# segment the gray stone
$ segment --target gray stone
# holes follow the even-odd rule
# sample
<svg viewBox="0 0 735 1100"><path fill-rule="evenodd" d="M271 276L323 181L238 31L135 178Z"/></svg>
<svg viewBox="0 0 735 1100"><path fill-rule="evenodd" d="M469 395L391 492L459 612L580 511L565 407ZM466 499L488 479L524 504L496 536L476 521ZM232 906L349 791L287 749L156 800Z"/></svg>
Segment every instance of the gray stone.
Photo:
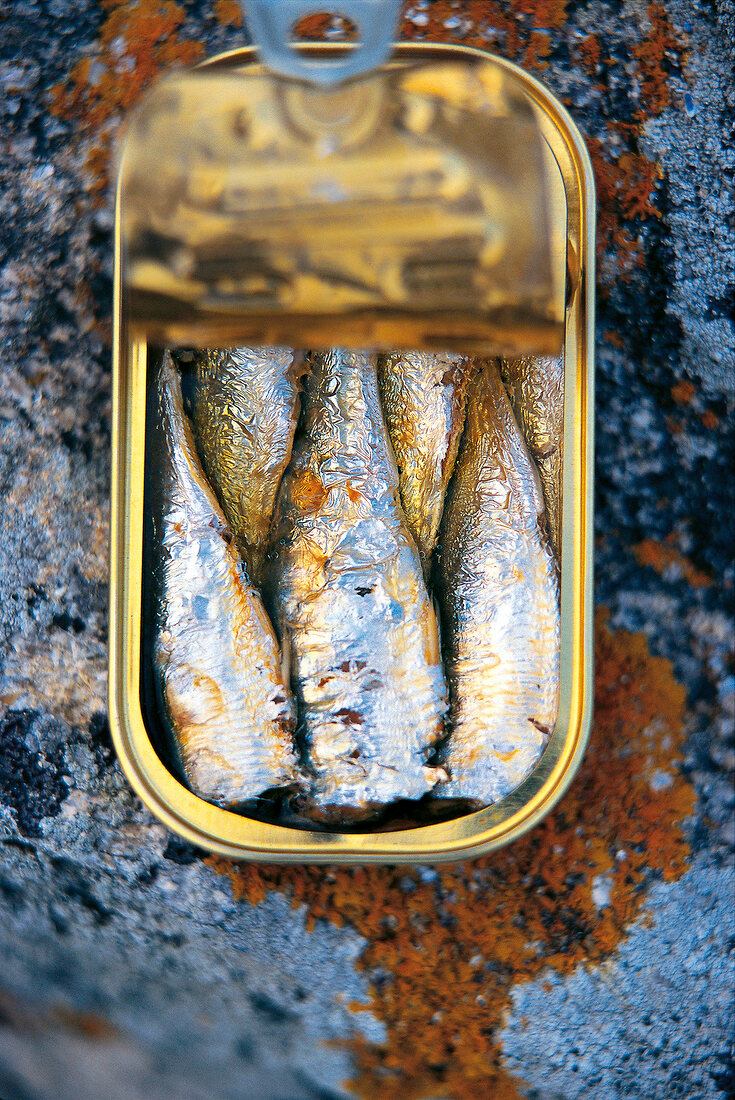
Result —
<svg viewBox="0 0 735 1100"><path fill-rule="evenodd" d="M564 983L570 1000L560 999L557 986L543 978L515 987L512 1008L501 1037L507 1066L528 1084L528 1094L539 1100L579 1100L590 1095L590 1078L597 1079L595 1096L669 1100L673 1097L718 1097L717 1081L726 1068L730 1044L735 973L733 896L735 881L732 870L713 869L699 861L676 886L657 884L650 893L646 918L633 928L613 960L597 971L579 970ZM580 1057L556 1060L548 1054L559 1047L566 1051L573 1045Z"/></svg>

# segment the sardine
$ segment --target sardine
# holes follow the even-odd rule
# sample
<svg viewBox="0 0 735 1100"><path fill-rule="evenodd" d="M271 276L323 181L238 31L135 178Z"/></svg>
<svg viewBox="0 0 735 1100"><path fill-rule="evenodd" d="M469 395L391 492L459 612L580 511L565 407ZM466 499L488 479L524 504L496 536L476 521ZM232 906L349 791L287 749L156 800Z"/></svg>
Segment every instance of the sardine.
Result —
<svg viewBox="0 0 735 1100"><path fill-rule="evenodd" d="M528 357L501 361L501 375L508 391L512 407L528 448L536 464L541 482L546 508L546 523L552 547L558 559L560 554L561 540L564 391L564 356L555 357Z"/></svg>
<svg viewBox="0 0 735 1100"><path fill-rule="evenodd" d="M198 351L193 354L195 374L192 399L192 416L197 446L207 478L214 489L253 581L260 580L263 553L279 485L290 457L299 410L304 355L282 347L237 348Z"/></svg>
<svg viewBox="0 0 735 1100"><path fill-rule="evenodd" d="M157 577L158 605L154 655L165 708L184 775L194 793L221 806L238 806L274 787L294 785L298 779L292 736L295 724L293 702L284 684L279 647L260 598L248 580L222 512L204 476L184 409L178 371L166 352L158 376L159 443L155 473L158 480L155 524L160 555Z"/></svg>
<svg viewBox="0 0 735 1100"><path fill-rule="evenodd" d="M383 409L398 468L401 501L411 533L417 545L425 573L429 573L432 552L435 545L443 508L446 489L453 470L464 420L466 388L470 365L466 358L448 353L397 353L378 357L378 376Z"/></svg>
<svg viewBox="0 0 735 1100"><path fill-rule="evenodd" d="M557 718L559 689L560 612L556 564L543 527L544 504L537 472L517 425L495 365L479 365L468 388L466 424L440 530L437 576L450 703L450 732L444 758L452 779L435 793L489 804L505 796L527 776L542 754Z"/></svg>
<svg viewBox="0 0 735 1100"><path fill-rule="evenodd" d="M364 818L396 799L416 799L428 792L445 773L426 762L443 729L446 696L435 613L425 586L420 562L398 500L398 475L380 407L374 356L334 349L316 356L304 390L302 428L279 493L273 524L273 560L268 583L274 622L290 653L293 685L303 724L308 761L313 772L311 799L313 816L324 821L344 821Z"/></svg>

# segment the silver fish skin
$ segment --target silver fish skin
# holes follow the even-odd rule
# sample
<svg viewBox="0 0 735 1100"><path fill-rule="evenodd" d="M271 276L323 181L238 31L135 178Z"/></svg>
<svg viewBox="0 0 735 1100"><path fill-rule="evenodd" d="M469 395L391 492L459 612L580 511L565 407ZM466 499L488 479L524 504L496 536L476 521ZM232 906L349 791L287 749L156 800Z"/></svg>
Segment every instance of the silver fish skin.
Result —
<svg viewBox="0 0 735 1100"><path fill-rule="evenodd" d="M518 428L496 367L490 363L478 367L468 389L466 425L446 503L439 542L441 548L437 569L446 669L450 695L450 732L444 757L452 779L436 790L437 795L467 799L485 806L503 797L520 784L540 758L557 718L559 691L560 619L557 568L542 525L544 506L537 472Z"/></svg>
<svg viewBox="0 0 735 1100"><path fill-rule="evenodd" d="M284 684L279 647L260 597L248 580L222 512L200 466L190 425L184 412L179 374L167 352L160 367L158 400L159 428L157 529L161 555L157 576L158 602L154 660L160 679L164 703L184 775L192 790L202 798L222 806L238 806L277 786L291 786L299 781L292 739L296 718L291 697Z"/></svg>
<svg viewBox="0 0 735 1100"><path fill-rule="evenodd" d="M378 376L382 405L398 468L401 500L409 528L418 548L425 574L429 573L432 553L436 542L446 491L454 466L464 421L466 389L470 368L468 359L448 352L435 354L411 352L384 355L378 358Z"/></svg>
<svg viewBox="0 0 735 1100"><path fill-rule="evenodd" d="M398 500L398 475L380 407L374 356L333 349L316 357L304 389L302 427L278 497L273 527L273 561L268 588L275 624L290 653L293 685L304 730L308 760L313 773L309 813L318 820L338 822L365 818L397 799L415 799L427 793L446 773L425 763L443 730L446 695L435 612L427 593L419 560Z"/></svg>
<svg viewBox="0 0 735 1100"><path fill-rule="evenodd" d="M197 351L193 355L195 374L192 402L192 418L197 446L206 476L214 489L253 581L257 583L261 576L264 550L279 484L290 458L298 417L304 356L283 347L240 348Z"/></svg>
<svg viewBox="0 0 735 1100"><path fill-rule="evenodd" d="M501 360L500 369L517 420L528 448L536 464L541 482L546 508L546 522L552 548L559 560L561 545L564 392L564 355L556 357L527 357Z"/></svg>

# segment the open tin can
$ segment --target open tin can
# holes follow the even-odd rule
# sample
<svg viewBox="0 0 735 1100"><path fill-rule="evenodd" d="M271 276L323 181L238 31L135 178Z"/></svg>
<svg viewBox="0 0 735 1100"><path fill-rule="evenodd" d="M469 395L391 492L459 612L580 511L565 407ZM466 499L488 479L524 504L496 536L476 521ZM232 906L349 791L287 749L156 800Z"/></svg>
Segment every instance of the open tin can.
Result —
<svg viewBox="0 0 735 1100"><path fill-rule="evenodd" d="M143 801L169 828L199 847L232 857L281 862L382 862L455 860L489 852L532 828L563 795L581 760L589 732L592 692L592 591L594 184L583 140L563 107L539 82L505 60L463 47L403 43L377 73L323 94L265 72L252 48L234 51L160 83L131 118L121 159L116 218L109 706L113 740L124 771ZM151 455L157 372L165 349L278 345L295 348L444 349L484 357L562 356L563 458L555 540L560 566L560 685L558 717L542 756L530 775L505 797L479 810L353 826L301 827L215 805L192 792L177 765L155 690L151 636L153 599L149 503L156 474ZM317 59L343 47L313 45L303 48ZM290 137L284 146L272 120L285 117Z"/></svg>

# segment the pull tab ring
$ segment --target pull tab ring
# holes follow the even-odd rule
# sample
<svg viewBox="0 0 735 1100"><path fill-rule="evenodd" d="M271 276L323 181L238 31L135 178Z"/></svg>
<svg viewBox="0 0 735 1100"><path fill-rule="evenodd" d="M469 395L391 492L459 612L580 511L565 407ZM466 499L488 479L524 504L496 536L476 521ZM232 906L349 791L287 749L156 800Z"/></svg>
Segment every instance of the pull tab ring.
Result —
<svg viewBox="0 0 735 1100"><path fill-rule="evenodd" d="M361 41L342 58L324 60L306 57L290 43L293 26L306 16L322 13L332 5L312 0L241 0L245 17L262 60L270 69L282 75L326 86L334 85L378 67L391 55L402 0L340 0L335 14L346 16L357 26Z"/></svg>

